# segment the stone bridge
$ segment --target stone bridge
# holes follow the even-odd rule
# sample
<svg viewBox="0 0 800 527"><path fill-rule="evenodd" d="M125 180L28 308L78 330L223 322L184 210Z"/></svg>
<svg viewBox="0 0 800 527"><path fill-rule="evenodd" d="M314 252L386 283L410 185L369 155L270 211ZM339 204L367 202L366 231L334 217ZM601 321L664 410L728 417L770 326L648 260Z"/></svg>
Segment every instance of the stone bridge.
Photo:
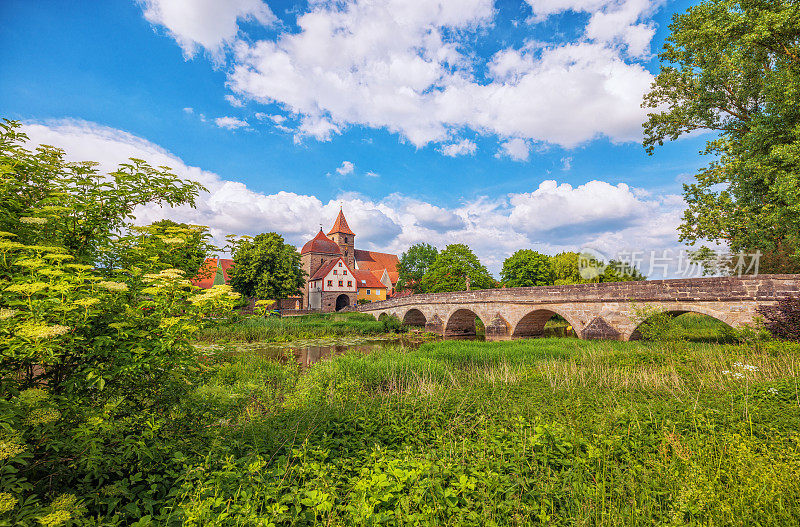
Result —
<svg viewBox="0 0 800 527"><path fill-rule="evenodd" d="M733 327L752 322L760 306L772 305L781 297L800 294L800 275L761 275L756 277L749 276L645 281L480 290L405 296L359 306L358 311L371 314L378 318L383 314L396 316L407 325L424 325L428 331L447 337L475 334L475 316L485 324L487 338L528 337L542 335L547 321L555 314L564 317L581 339L635 340L639 338L637 310L641 308L675 315L690 312L711 316Z"/></svg>

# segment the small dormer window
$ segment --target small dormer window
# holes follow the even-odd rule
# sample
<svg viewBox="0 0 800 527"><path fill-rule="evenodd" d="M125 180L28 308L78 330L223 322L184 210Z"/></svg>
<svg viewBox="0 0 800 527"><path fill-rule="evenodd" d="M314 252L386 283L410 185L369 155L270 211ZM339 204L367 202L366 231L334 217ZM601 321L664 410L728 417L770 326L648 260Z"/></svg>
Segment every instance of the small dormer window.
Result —
<svg viewBox="0 0 800 527"><path fill-rule="evenodd" d="M340 261L338 264L338 267L342 267L342 263Z"/></svg>
<svg viewBox="0 0 800 527"><path fill-rule="evenodd" d="M346 244L348 243L348 239L347 236L344 236L344 243Z"/></svg>

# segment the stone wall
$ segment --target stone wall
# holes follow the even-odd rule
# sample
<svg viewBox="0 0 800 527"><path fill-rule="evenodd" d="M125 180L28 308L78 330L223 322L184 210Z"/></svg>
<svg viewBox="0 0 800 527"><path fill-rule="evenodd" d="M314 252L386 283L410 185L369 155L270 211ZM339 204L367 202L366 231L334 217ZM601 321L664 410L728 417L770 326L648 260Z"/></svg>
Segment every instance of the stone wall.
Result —
<svg viewBox="0 0 800 527"><path fill-rule="evenodd" d="M336 302L338 297L342 295L349 297L349 306L355 306L357 303L356 292L329 292L327 291L322 293L321 311L326 312L331 312L336 311Z"/></svg>

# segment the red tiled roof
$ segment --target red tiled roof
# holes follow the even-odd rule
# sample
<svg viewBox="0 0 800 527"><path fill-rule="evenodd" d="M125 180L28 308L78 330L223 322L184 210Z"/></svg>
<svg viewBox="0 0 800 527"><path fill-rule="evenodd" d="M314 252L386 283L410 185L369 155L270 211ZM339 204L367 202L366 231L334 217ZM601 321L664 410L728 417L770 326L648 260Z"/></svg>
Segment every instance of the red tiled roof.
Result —
<svg viewBox="0 0 800 527"><path fill-rule="evenodd" d="M368 270L357 269L353 271L353 273L356 279L357 288L361 288L386 289L386 286L375 276L373 272Z"/></svg>
<svg viewBox="0 0 800 527"><path fill-rule="evenodd" d="M350 229L345 218L341 209L340 211L331 230L330 230L328 234L339 233L353 235L355 235Z"/></svg>
<svg viewBox="0 0 800 527"><path fill-rule="evenodd" d="M309 279L310 281L317 280L324 278L336 265L340 260L343 264L343 267L349 270L350 274L354 276L354 271L347 266L347 263L341 258L335 259L327 263L318 269L316 273Z"/></svg>
<svg viewBox="0 0 800 527"><path fill-rule="evenodd" d="M301 250L301 254L305 254L310 252L328 254L341 254L341 250L337 244L325 236L321 228L317 235L310 241L305 244Z"/></svg>
<svg viewBox="0 0 800 527"><path fill-rule="evenodd" d="M197 274L191 281L192 285L206 289L212 288L217 270L217 259L213 258L207 258L201 266Z"/></svg>
<svg viewBox="0 0 800 527"><path fill-rule="evenodd" d="M192 285L202 288L207 289L211 288L214 284L217 274L218 268L222 268L224 283L229 284L229 279L228 272L232 267L234 263L232 259L227 259L207 258L199 270L197 275L191 280Z"/></svg>
<svg viewBox="0 0 800 527"><path fill-rule="evenodd" d="M222 268L225 284L229 284L229 277L228 273L234 264L234 259L219 259L219 267Z"/></svg>
<svg viewBox="0 0 800 527"><path fill-rule="evenodd" d="M379 271L386 270L393 285L398 281L399 277L397 266L400 260L396 255L385 253L355 249L354 254L357 264L360 269L367 269L373 271Z"/></svg>

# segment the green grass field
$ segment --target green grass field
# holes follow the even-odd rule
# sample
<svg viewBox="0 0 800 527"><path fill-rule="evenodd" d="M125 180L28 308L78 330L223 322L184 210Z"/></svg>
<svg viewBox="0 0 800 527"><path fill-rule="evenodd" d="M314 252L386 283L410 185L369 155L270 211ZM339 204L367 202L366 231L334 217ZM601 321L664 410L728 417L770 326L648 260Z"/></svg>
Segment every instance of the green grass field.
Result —
<svg viewBox="0 0 800 527"><path fill-rule="evenodd" d="M314 314L290 317L248 317L229 323L201 330L196 338L201 342L280 342L301 339L336 336L367 335L376 335L398 330L398 326L389 322L377 321L372 315L361 313L332 313L330 314Z"/></svg>
<svg viewBox="0 0 800 527"><path fill-rule="evenodd" d="M674 341L665 343L607 342L549 338L503 342L448 341L424 344L417 351L391 347L368 355L346 354L316 365L302 376L293 364L281 365L247 353L210 365L204 382L183 402L184 422L197 422L194 432L175 439L174 449L181 453L179 474L160 521L202 525L660 525L797 525L800 520L800 349L794 345L767 342L756 347Z"/></svg>

